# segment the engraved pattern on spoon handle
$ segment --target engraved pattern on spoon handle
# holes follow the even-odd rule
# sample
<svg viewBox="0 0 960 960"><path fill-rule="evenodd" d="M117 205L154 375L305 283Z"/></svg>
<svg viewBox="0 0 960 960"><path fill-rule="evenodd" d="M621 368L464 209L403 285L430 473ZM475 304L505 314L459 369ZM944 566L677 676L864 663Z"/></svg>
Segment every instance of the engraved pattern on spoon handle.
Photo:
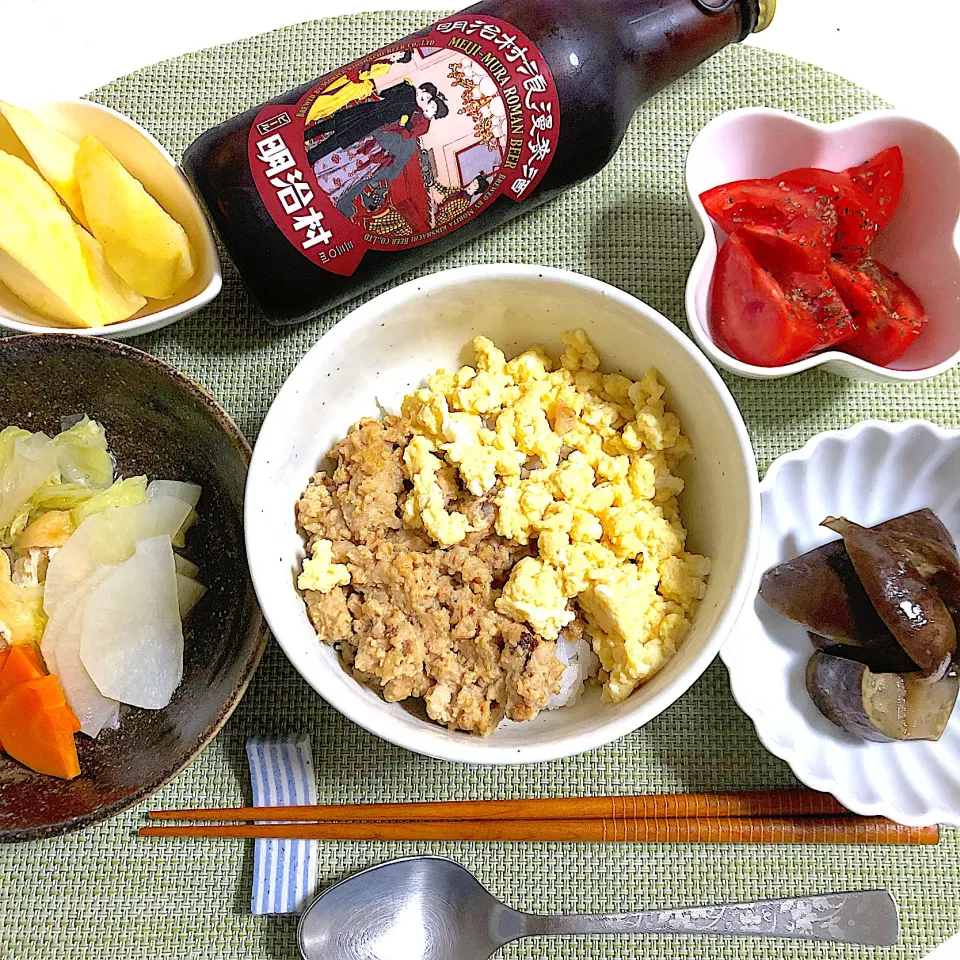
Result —
<svg viewBox="0 0 960 960"><path fill-rule="evenodd" d="M576 915L539 918L530 933L534 935L610 934L701 934L780 937L873 945L895 945L898 940L899 925L896 904L887 891L864 891L797 898L765 900L752 903L648 911L634 914L608 915Z"/></svg>

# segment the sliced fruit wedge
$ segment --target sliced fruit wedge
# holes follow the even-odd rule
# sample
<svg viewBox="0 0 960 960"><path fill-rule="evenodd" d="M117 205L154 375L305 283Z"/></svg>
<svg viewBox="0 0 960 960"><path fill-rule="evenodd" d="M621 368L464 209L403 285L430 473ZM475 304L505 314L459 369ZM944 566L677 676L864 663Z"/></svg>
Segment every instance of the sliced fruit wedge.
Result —
<svg viewBox="0 0 960 960"><path fill-rule="evenodd" d="M0 111L24 146L42 176L54 189L80 224L86 225L79 185L76 175L76 159L79 147L77 143L27 110L4 102L0 102Z"/></svg>
<svg viewBox="0 0 960 960"><path fill-rule="evenodd" d="M0 280L29 305L52 319L75 326L96 327L104 325L99 302L90 277L72 217L49 184L33 168L18 158L0 150L0 253Z"/></svg>

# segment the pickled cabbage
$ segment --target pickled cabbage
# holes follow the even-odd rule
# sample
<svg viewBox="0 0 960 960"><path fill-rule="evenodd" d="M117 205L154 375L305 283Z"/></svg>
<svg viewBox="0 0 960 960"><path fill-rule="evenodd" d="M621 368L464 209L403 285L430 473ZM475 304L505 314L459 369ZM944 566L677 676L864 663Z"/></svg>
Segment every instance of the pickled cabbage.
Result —
<svg viewBox="0 0 960 960"><path fill-rule="evenodd" d="M139 541L133 556L117 566L88 594L82 624L80 656L84 666L101 693L119 701L147 709L161 709L169 703L183 676L183 638L179 608L174 555L169 535Z"/></svg>
<svg viewBox="0 0 960 960"><path fill-rule="evenodd" d="M15 427L9 427L0 432L0 539L7 546L12 540L29 522L29 511L24 515L24 509L31 497L44 482L59 478L56 449L52 441L42 433L30 434Z"/></svg>
<svg viewBox="0 0 960 960"><path fill-rule="evenodd" d="M146 499L147 482L145 475L118 480L107 488L90 496L71 510L71 515L74 523L78 526L88 517L101 512L111 507L127 506L144 503Z"/></svg>
<svg viewBox="0 0 960 960"><path fill-rule="evenodd" d="M65 483L54 481L47 481L39 487L28 502L31 516L50 510L70 510L93 497L97 491L89 487L75 483Z"/></svg>
<svg viewBox="0 0 960 960"><path fill-rule="evenodd" d="M32 434L28 431L15 426L9 426L0 431L0 473L5 470L7 466L13 457L15 444L16 440L29 438Z"/></svg>
<svg viewBox="0 0 960 960"><path fill-rule="evenodd" d="M57 449L57 460L62 480L88 487L109 487L114 481L115 463L109 452L104 429L99 423L84 416L53 439Z"/></svg>
<svg viewBox="0 0 960 960"><path fill-rule="evenodd" d="M174 553L173 544L182 545L202 492L199 485L171 480L148 481L144 476L115 479L116 468L102 425L84 415L64 419L61 433L53 439L12 426L0 431L0 547L12 547L20 533L32 522L54 510L70 512L62 518L73 532L56 541L57 551L42 545L19 558L15 577L9 554L0 549L0 642L30 643L39 649L51 673L57 674L84 733L95 738L102 729L119 726L120 702L155 710L168 705L183 676L183 620L207 591L196 579L197 566Z"/></svg>

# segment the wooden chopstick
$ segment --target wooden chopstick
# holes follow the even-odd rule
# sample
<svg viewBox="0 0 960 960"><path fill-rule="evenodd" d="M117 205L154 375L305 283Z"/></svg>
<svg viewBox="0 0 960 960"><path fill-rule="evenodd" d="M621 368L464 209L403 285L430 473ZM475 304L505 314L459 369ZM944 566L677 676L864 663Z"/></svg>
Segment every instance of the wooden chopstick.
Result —
<svg viewBox="0 0 960 960"><path fill-rule="evenodd" d="M710 794L677 794L512 800L458 801L205 809L156 810L148 813L150 819L238 822L325 822L493 820L498 821L546 819L586 820L661 819L715 817L742 817L839 816L851 814L830 794L801 789Z"/></svg>
<svg viewBox="0 0 960 960"><path fill-rule="evenodd" d="M938 827L905 827L880 817L845 817L751 818L738 817L662 818L619 820L541 820L309 823L246 823L225 825L153 826L140 828L139 835L151 837L409 841L504 841L710 843L938 844Z"/></svg>

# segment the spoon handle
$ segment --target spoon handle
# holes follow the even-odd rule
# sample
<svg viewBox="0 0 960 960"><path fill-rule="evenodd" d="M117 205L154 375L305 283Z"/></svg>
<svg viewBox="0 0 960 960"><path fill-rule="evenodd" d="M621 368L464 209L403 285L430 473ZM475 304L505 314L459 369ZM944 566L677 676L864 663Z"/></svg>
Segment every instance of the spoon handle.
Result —
<svg viewBox="0 0 960 960"><path fill-rule="evenodd" d="M538 918L529 935L622 934L701 934L778 937L884 946L898 943L899 924L896 903L888 892L877 890L795 898L764 900L751 903L649 911L633 914L605 915L575 915Z"/></svg>

